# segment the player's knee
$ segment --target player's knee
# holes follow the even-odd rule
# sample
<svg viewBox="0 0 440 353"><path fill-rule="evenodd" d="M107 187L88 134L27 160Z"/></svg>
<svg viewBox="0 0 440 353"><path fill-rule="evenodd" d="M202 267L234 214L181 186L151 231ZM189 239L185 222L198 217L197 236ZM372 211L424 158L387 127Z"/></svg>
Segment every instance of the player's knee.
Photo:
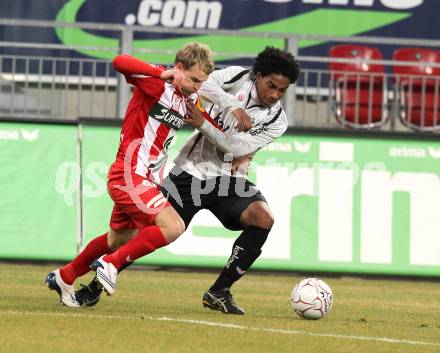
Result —
<svg viewBox="0 0 440 353"><path fill-rule="evenodd" d="M155 220L155 224L161 229L162 233L166 240L170 243L176 240L185 230L185 223L177 212L171 207L166 207L156 216Z"/></svg>
<svg viewBox="0 0 440 353"><path fill-rule="evenodd" d="M248 226L256 226L265 229L270 230L274 223L274 218L270 210L268 205L264 202L258 201L260 202L255 202L250 205L243 213L243 223Z"/></svg>
<svg viewBox="0 0 440 353"><path fill-rule="evenodd" d="M166 240L170 243L176 240L185 230L185 225L183 221L180 217L178 217L171 220L163 227L161 227L162 232Z"/></svg>
<svg viewBox="0 0 440 353"><path fill-rule="evenodd" d="M274 222L274 220L273 216L270 211L264 210L260 210L262 211L259 211L255 219L255 224L252 224L261 228L270 230L273 226Z"/></svg>
<svg viewBox="0 0 440 353"><path fill-rule="evenodd" d="M119 230L112 229L108 232L107 241L110 250L114 251L118 249L120 247L128 242L138 231L138 229L129 229Z"/></svg>

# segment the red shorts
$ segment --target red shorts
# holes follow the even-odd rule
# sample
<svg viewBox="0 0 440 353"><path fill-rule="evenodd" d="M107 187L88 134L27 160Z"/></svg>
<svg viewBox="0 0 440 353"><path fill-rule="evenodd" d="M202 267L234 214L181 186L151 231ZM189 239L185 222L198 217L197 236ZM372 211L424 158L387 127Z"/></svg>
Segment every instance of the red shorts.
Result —
<svg viewBox="0 0 440 353"><path fill-rule="evenodd" d="M110 221L110 227L115 230L128 229L140 229L153 224L156 216L164 208L170 206L169 202L161 192L159 186L140 176L133 173L124 177L123 170L115 168L112 165L108 177L108 192L114 203Z"/></svg>

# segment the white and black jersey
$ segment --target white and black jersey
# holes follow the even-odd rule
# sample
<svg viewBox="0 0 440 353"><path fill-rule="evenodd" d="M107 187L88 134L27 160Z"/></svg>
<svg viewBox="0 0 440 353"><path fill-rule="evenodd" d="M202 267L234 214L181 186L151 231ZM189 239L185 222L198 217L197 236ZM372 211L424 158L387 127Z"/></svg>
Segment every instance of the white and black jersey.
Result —
<svg viewBox="0 0 440 353"><path fill-rule="evenodd" d="M188 139L175 160L176 165L188 173L200 179L205 179L218 176L223 174L230 175L231 171L230 166L227 162L242 156L253 154L283 134L287 128L287 120L286 115L279 101L269 107L263 107L259 103L254 80L250 71L238 66L234 66L213 72L203 84L199 92L200 97L205 110L212 117L216 124L205 120L202 126ZM247 132L238 132L236 128L236 120L231 112L238 108L243 108L252 119L252 128Z"/></svg>

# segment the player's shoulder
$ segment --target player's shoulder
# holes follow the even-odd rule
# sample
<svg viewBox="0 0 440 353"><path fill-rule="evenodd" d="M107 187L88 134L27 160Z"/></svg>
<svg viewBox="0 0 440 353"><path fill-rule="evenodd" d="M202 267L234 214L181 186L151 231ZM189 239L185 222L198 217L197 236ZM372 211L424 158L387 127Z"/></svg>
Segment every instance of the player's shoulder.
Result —
<svg viewBox="0 0 440 353"><path fill-rule="evenodd" d="M235 74L240 73L244 71L249 72L249 70L241 66L232 65L227 67L215 70L214 72L226 72L231 74Z"/></svg>
<svg viewBox="0 0 440 353"><path fill-rule="evenodd" d="M279 128L283 128L283 127L287 128L288 123L287 116L281 104L279 101L276 103L271 107L269 115L270 123Z"/></svg>
<svg viewBox="0 0 440 353"><path fill-rule="evenodd" d="M150 64L150 65L159 70L164 71L165 71L171 68L171 66L165 66L160 64L156 65L158 64Z"/></svg>
<svg viewBox="0 0 440 353"><path fill-rule="evenodd" d="M231 66L215 71L214 74L221 75L223 80L223 84L233 84L238 82L249 77L249 70L243 67L239 66Z"/></svg>

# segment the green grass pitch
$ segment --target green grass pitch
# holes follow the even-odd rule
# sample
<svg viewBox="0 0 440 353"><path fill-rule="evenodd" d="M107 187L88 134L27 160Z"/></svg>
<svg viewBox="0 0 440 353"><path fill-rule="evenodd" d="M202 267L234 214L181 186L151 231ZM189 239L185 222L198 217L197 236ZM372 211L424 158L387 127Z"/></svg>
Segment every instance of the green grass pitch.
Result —
<svg viewBox="0 0 440 353"><path fill-rule="evenodd" d="M249 273L232 289L236 300L247 312L241 317L226 315L202 308L201 296L216 277L216 273L126 270L118 278L118 287L114 297L103 296L101 302L94 308L67 308L59 304L58 296L44 285L44 277L54 266L0 264L0 353L96 352L101 353L147 352L152 353L257 353L261 352L280 353L317 353L394 353L440 352L440 282L378 280L351 278L323 278L333 289L335 300L332 310L324 319L317 321L301 320L291 309L289 299L292 288L302 277L291 275L265 275ZM81 282L88 281L90 275Z"/></svg>

